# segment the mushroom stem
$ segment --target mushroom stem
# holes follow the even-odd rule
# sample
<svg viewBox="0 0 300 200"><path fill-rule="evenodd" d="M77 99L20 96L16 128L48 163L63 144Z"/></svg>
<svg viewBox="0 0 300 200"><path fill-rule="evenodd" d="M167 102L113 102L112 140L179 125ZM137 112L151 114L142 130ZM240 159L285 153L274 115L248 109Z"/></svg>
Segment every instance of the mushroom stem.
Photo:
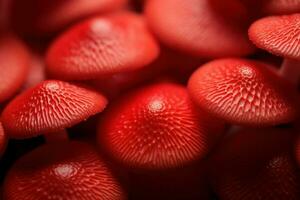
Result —
<svg viewBox="0 0 300 200"><path fill-rule="evenodd" d="M46 141L46 143L52 143L60 141L65 141L69 140L68 133L65 129L62 130L54 132L51 132L44 134L44 137Z"/></svg>
<svg viewBox="0 0 300 200"><path fill-rule="evenodd" d="M298 85L300 74L300 70L299 65L300 65L299 61L293 59L285 58L282 64L280 71L281 76L288 80L289 81L296 86Z"/></svg>

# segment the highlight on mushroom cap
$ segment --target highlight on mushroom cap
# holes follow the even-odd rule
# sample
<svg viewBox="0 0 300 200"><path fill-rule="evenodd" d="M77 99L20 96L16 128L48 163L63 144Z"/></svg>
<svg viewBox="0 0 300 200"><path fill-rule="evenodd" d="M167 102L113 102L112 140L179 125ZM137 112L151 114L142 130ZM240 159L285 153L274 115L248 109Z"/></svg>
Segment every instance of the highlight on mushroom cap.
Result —
<svg viewBox="0 0 300 200"><path fill-rule="evenodd" d="M100 78L106 75L110 75L123 72L131 71L145 66L151 63L159 55L159 46L148 30L142 17L136 14L128 12L122 12L109 15L94 17L78 24L72 27L55 41L51 46L48 51L46 60L48 73L53 77L65 80L78 80Z"/></svg>
<svg viewBox="0 0 300 200"><path fill-rule="evenodd" d="M231 123L236 124L256 126L274 125L291 122L295 118L297 111L296 94L296 90L291 87L288 83L268 68L268 65L255 61L237 58L229 58L211 61L196 70L189 80L188 89L194 101L204 110L214 115Z"/></svg>
<svg viewBox="0 0 300 200"><path fill-rule="evenodd" d="M113 173L99 156L94 148L87 144L79 142L64 142L62 143L54 143L41 146L17 160L9 172L5 179L4 190L4 198L7 200L17 200L21 199L25 200L46 199L62 199L69 200L73 199L114 200L121 200L126 199L126 195L123 190L120 184Z"/></svg>
<svg viewBox="0 0 300 200"><path fill-rule="evenodd" d="M7 105L3 111L1 119L4 127L10 137L19 139L33 137L42 134L59 130L70 127L102 111L106 107L107 101L104 96L90 89L82 87L66 82L55 80L47 80L28 90L18 96Z"/></svg>
<svg viewBox="0 0 300 200"><path fill-rule="evenodd" d="M112 105L100 123L98 131L98 143L117 161L125 166L133 169L150 170L156 170L174 168L190 164L205 157L208 152L222 133L224 126L222 122L215 120L205 113L198 110L191 101L186 89L182 86L171 83L159 83L148 86L142 88L122 97L119 101Z"/></svg>

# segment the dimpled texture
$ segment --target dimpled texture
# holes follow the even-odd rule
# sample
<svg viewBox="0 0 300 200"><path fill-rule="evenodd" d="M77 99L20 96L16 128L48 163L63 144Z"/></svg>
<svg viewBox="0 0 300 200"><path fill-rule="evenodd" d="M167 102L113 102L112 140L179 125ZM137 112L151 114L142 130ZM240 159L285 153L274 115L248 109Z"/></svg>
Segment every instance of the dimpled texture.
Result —
<svg viewBox="0 0 300 200"><path fill-rule="evenodd" d="M123 164L127 167L144 170L158 170L179 167L188 164L199 159L203 158L219 136L223 128L223 124L215 121L205 114L198 112L192 103L185 88L179 85L168 83L157 83L157 84L145 87L126 95L109 110L100 124L98 131L98 141L99 145L103 145L108 153L117 161Z"/></svg>
<svg viewBox="0 0 300 200"><path fill-rule="evenodd" d="M221 59L209 62L198 69L191 77L188 84L189 91L195 102L203 109L233 124L252 125L252 126L271 125L279 124L289 122L295 118L297 107L295 97L297 92L293 90L290 85L282 80L275 73L268 69L266 64L261 63L244 59L229 58L227 59Z"/></svg>
<svg viewBox="0 0 300 200"><path fill-rule="evenodd" d="M142 16L127 12L121 13L114 14L107 16L92 18L77 25L65 33L53 43L48 52L46 60L48 72L54 77L62 79L74 80L89 79L96 78L100 76L129 71L146 66L158 56L159 52L159 48L154 39L147 29Z"/></svg>
<svg viewBox="0 0 300 200"><path fill-rule="evenodd" d="M19 95L7 105L2 114L2 123L9 136L13 138L27 138L42 134L59 130L70 127L86 119L90 116L102 111L106 107L107 101L104 96L92 90L64 82L53 80L49 80L43 82Z"/></svg>
<svg viewBox="0 0 300 200"><path fill-rule="evenodd" d="M17 91L17 90L21 88L23 82L24 82L28 72L30 61L30 57L29 53L27 49L23 44L23 43L13 36L11 35L2 35L0 38L0 69L1 67L0 76L0 103L12 97Z"/></svg>
<svg viewBox="0 0 300 200"><path fill-rule="evenodd" d="M42 0L44 1L36 0L13 0L12 3L12 12L11 19L13 27L20 32L32 35L43 35L55 31L59 30L63 28L69 24L82 18L98 13L103 13L117 9L123 6L128 0L89 0L91 1L83 0Z"/></svg>
<svg viewBox="0 0 300 200"><path fill-rule="evenodd" d="M150 27L162 42L169 46L197 56L208 57L234 56L250 54L253 50L253 48L248 40L246 31L243 30L235 24L231 24L230 20L226 21L223 16L219 16L211 6L209 0L158 0L148 0L145 9L146 17Z"/></svg>
<svg viewBox="0 0 300 200"><path fill-rule="evenodd" d="M294 14L292 15L276 16L272 16L260 19L252 24L249 29L249 35L250 39L254 44L260 48L268 51L276 55L293 59L300 60L300 14Z"/></svg>
<svg viewBox="0 0 300 200"><path fill-rule="evenodd" d="M291 155L291 149L294 137L289 131L275 130L244 130L240 131L223 142L217 149L210 162L210 169L209 176L213 186L214 190L219 198L223 200L256 200L260 199L285 200L285 199L296 200L300 198L299 188L300 184L300 175L295 162Z"/></svg>
<svg viewBox="0 0 300 200"><path fill-rule="evenodd" d="M17 161L10 170L5 180L5 192L4 196L5 200L79 200L122 200L126 197L120 185L106 164L98 157L97 152L87 144L76 142L67 143L48 144L34 150Z"/></svg>
<svg viewBox="0 0 300 200"><path fill-rule="evenodd" d="M3 129L2 123L0 121L0 156L2 155L5 149L7 140L6 136Z"/></svg>

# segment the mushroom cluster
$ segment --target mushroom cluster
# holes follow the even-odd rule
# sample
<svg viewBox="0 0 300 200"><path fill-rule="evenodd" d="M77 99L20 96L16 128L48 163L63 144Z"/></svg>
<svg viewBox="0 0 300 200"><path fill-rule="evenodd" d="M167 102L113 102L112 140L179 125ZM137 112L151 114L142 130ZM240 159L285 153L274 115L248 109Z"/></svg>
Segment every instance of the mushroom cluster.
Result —
<svg viewBox="0 0 300 200"><path fill-rule="evenodd" d="M300 200L300 190L300 0L71 0L0 0L0 199L7 200L194 200Z"/></svg>

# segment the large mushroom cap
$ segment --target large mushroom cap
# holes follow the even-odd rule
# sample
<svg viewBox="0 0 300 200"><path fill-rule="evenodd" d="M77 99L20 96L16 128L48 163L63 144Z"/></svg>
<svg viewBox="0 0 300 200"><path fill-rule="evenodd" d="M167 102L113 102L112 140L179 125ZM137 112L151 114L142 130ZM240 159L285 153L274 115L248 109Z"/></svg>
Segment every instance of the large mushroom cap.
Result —
<svg viewBox="0 0 300 200"><path fill-rule="evenodd" d="M0 93L0 103L8 99L13 96L22 85L27 75L28 69L29 69L30 59L29 53L27 49L21 41L11 35L0 35Z"/></svg>
<svg viewBox="0 0 300 200"><path fill-rule="evenodd" d="M272 125L290 122L295 118L297 108L296 99L296 91L287 83L279 77L273 71L269 70L267 65L254 61L243 59L230 58L226 59L221 59L209 62L198 69L191 77L189 81L188 88L191 95L197 104L203 109L225 120L234 124L253 125L253 126L266 125Z"/></svg>
<svg viewBox="0 0 300 200"><path fill-rule="evenodd" d="M48 144L34 150L17 161L10 170L5 180L4 193L5 200L20 200L55 199L73 200L76 199L107 200L118 200L127 199L120 185L106 164L98 157L97 153L93 148L86 144L77 142L64 143Z"/></svg>
<svg viewBox="0 0 300 200"><path fill-rule="evenodd" d="M94 91L88 89L64 82L55 80L49 80L43 82L19 95L7 105L2 114L2 123L9 136L13 138L26 138L55 131L69 127L86 119L90 116L102 111L106 107L107 101L104 96Z"/></svg>
<svg viewBox="0 0 300 200"><path fill-rule="evenodd" d="M254 49L248 40L246 32L239 27L230 23L217 13L211 6L209 0L149 0L146 4L145 11L147 20L150 26L161 41L169 46L197 56L208 57L215 57L230 56L245 55L251 53Z"/></svg>
<svg viewBox="0 0 300 200"><path fill-rule="evenodd" d="M47 54L47 71L54 77L62 79L75 80L89 79L96 78L100 76L129 71L146 66L158 56L159 48L154 39L147 29L142 17L132 13L124 13L126 12L99 17L95 17L79 24L72 28L55 41L50 48Z"/></svg>
<svg viewBox="0 0 300 200"><path fill-rule="evenodd" d="M299 38L300 32L300 14L292 14L294 15L276 16L272 16L260 19L253 23L249 29L249 36L251 40L254 44L260 48L268 51L276 55L293 59L300 60L300 42Z"/></svg>
<svg viewBox="0 0 300 200"><path fill-rule="evenodd" d="M210 118L206 113L200 112L197 109L192 103L186 89L179 85L168 83L161 83L145 87L125 96L109 109L98 129L98 139L99 145L103 145L111 156L117 161L123 164L127 167L135 169L157 170L174 168L189 164L204 157L215 142L223 129L223 124Z"/></svg>
<svg viewBox="0 0 300 200"><path fill-rule="evenodd" d="M214 190L220 199L231 200L246 200L269 199L280 200L287 199L296 200L300 198L299 188L300 186L300 174L291 153L294 136L293 132L273 129L247 130L243 129L232 135L221 143L212 156L209 165L209 176Z"/></svg>
<svg viewBox="0 0 300 200"><path fill-rule="evenodd" d="M98 13L104 13L118 8L124 5L128 0L93 0L91 1L83 0L25 0L27 1L20 0L12 0L12 10L11 19L13 27L20 32L32 35L41 35L61 29L65 26L79 19Z"/></svg>

